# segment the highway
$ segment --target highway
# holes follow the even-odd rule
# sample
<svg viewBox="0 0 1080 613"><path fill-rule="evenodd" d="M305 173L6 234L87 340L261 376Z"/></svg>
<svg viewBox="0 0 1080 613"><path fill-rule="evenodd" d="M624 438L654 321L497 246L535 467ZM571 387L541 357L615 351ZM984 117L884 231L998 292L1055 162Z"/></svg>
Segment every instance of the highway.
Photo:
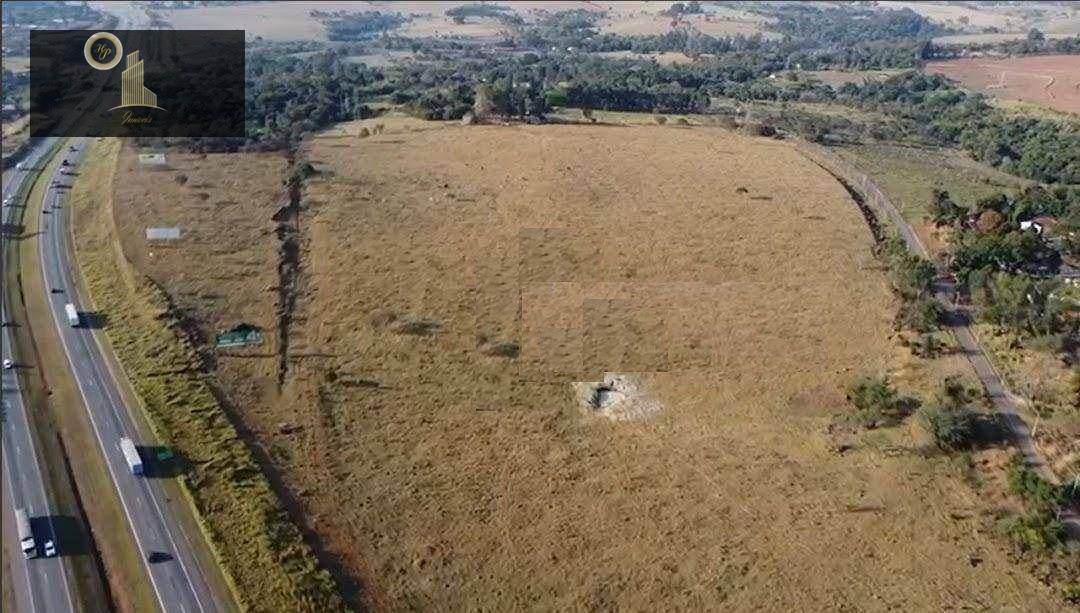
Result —
<svg viewBox="0 0 1080 613"><path fill-rule="evenodd" d="M127 437L140 444L139 432L120 392L120 387L104 355L100 337L86 323L91 320L85 306L90 302L80 295L76 281L77 269L65 220L68 214L67 201L72 177L61 174L62 166L58 166L42 203L43 210L49 210L39 242L42 273L52 316L93 429L152 585L161 610L205 613L223 610L194 554L195 547L168 508L169 499L160 482L153 478L132 475L119 447L120 438ZM76 166L75 172L89 140L77 139L60 153ZM77 328L69 324L63 308L70 302L79 310L83 322ZM144 461L151 458L143 450Z"/></svg>
<svg viewBox="0 0 1080 613"><path fill-rule="evenodd" d="M2 456L3 469L0 475L3 485L5 554L11 565L11 577L16 604L20 611L39 612L74 611L76 599L64 563L64 544L56 540L53 524L54 509L50 503L18 377L19 362L12 354L12 341L9 327L3 326L1 341L3 358L12 360L17 368L2 370L2 392L0 398L3 407ZM20 549L13 513L14 508L24 508L29 515L37 544L39 558L25 559ZM13 168L3 175L3 198L14 197L24 181L32 181L37 173L19 171ZM49 139L40 141L30 152L24 163L31 166L44 156L53 141ZM8 230L14 228L20 209L6 205L3 210L3 220ZM58 545L58 557L43 558L42 544L50 538ZM8 323L7 292L3 292L3 321Z"/></svg>

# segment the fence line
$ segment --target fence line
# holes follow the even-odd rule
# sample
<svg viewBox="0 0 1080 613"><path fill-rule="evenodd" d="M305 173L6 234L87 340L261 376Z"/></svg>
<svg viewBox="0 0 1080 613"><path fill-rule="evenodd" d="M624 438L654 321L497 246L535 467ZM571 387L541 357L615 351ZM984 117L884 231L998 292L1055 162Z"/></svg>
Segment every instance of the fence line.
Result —
<svg viewBox="0 0 1080 613"><path fill-rule="evenodd" d="M921 256L929 259L930 253L911 227L903 218L898 207L887 197L882 189L865 173L822 146L803 141L797 141L794 145L796 149L815 162L859 189L868 203L877 211L884 214L912 251Z"/></svg>

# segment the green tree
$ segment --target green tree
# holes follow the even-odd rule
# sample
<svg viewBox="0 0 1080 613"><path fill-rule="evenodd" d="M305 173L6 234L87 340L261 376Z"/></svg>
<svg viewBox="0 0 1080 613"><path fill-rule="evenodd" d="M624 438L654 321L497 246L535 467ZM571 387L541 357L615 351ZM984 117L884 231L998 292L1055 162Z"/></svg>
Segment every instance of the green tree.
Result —
<svg viewBox="0 0 1080 613"><path fill-rule="evenodd" d="M982 315L985 320L1019 334L1046 335L1052 334L1061 329L1066 305L1056 293L1062 283L1055 279L1042 279L1020 274L997 273L990 278L982 293Z"/></svg>
<svg viewBox="0 0 1080 613"><path fill-rule="evenodd" d="M932 197L928 211L930 219L938 226L951 225L958 221L963 219L966 211L952 200L948 192L940 189L934 189Z"/></svg>

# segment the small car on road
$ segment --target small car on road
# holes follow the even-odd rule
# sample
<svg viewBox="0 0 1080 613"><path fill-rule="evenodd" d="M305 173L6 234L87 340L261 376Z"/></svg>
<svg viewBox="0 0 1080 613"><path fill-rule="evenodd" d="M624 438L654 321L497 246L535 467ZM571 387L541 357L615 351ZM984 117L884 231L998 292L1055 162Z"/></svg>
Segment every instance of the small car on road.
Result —
<svg viewBox="0 0 1080 613"><path fill-rule="evenodd" d="M12 369L14 366L14 362L10 359L4 359L2 363L3 369Z"/></svg>
<svg viewBox="0 0 1080 613"><path fill-rule="evenodd" d="M45 557L55 557L57 554L57 550L55 544L53 540L45 540L43 547Z"/></svg>

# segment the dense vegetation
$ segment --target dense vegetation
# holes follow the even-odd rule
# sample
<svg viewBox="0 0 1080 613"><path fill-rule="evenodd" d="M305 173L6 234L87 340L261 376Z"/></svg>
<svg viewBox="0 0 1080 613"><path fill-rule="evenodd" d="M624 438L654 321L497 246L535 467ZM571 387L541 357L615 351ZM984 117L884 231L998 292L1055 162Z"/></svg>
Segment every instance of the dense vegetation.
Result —
<svg viewBox="0 0 1080 613"><path fill-rule="evenodd" d="M977 388L969 387L956 375L945 377L933 401L921 407L919 415L938 448L944 451L957 451L973 446L979 434L979 423L984 417L973 406L980 396Z"/></svg>
<svg viewBox="0 0 1080 613"><path fill-rule="evenodd" d="M908 40L923 41L950 32L908 8L897 10L880 10L858 7L816 6L810 4L793 4L773 7L757 7L753 9L776 19L773 29L796 38L813 40L828 46L845 47L868 41L885 41Z"/></svg>
<svg viewBox="0 0 1080 613"><path fill-rule="evenodd" d="M311 11L312 16L321 20L326 30L328 39L332 41L351 41L364 40L398 27L406 20L398 13L385 13L378 11L325 13L318 11Z"/></svg>
<svg viewBox="0 0 1080 613"><path fill-rule="evenodd" d="M885 376L864 376L847 387L846 399L858 410L854 418L864 426L870 428L896 425L913 412L918 405L917 399L901 395Z"/></svg>
<svg viewBox="0 0 1080 613"><path fill-rule="evenodd" d="M821 142L874 138L932 145L962 146L977 159L1017 175L1047 183L1080 184L1080 128L1068 120L1011 117L991 107L981 95L964 92L942 76L907 72L885 79L834 88L810 78L800 78L797 69L912 66L937 52L928 38L946 32L912 11L799 5L753 6L774 19L784 38L771 40L758 36L710 37L690 28L675 28L659 36L626 36L598 31L602 12L578 10L542 14L525 23L510 18L514 13L498 5L474 4L448 9L447 14L460 19L495 18L510 25L508 38L492 49L458 40L414 40L387 35L385 30L399 23L401 16L376 12L323 14L331 38L352 41L307 57L296 57L271 44L252 51L249 61L249 135L262 146L284 146L301 134L336 121L369 116L376 106L391 104L428 119L459 119L475 107L478 87L486 92L481 105L488 114L537 119L554 107L669 113L711 113L719 100L813 103L830 102L877 114L888 120L860 123L848 117L787 108L776 116L777 126ZM352 64L344 58L373 48L406 49L419 55L421 61L379 69ZM596 51L680 51L698 59L695 63L665 66L649 61L596 57ZM675 15L700 10L693 3L671 8ZM1049 44L1037 37L1024 42L1032 46ZM308 44L303 51L318 51L319 46Z"/></svg>

